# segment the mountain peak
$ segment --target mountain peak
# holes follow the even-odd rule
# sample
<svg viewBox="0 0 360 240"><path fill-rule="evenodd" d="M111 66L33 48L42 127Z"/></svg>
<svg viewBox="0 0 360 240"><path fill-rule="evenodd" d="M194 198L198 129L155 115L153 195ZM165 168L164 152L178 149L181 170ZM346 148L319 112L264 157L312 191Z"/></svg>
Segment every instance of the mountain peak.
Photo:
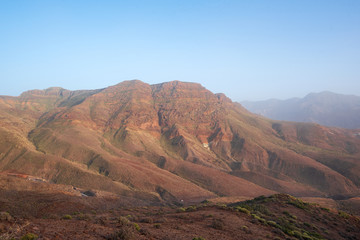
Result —
<svg viewBox="0 0 360 240"><path fill-rule="evenodd" d="M184 88L191 89L189 88L198 89L205 89L201 84L192 82L185 82L177 80L172 81L166 82L165 82L157 84L150 85L155 89L163 88L166 89Z"/></svg>
<svg viewBox="0 0 360 240"><path fill-rule="evenodd" d="M107 87L110 88L127 87L131 87L145 85L150 85L148 84L143 82L143 81L136 79L132 80L126 80L118 83L114 85Z"/></svg>
<svg viewBox="0 0 360 240"><path fill-rule="evenodd" d="M35 96L57 96L61 95L65 92L70 92L69 90L59 87L52 87L42 90L40 90L36 89L23 92L20 96L20 97Z"/></svg>
<svg viewBox="0 0 360 240"><path fill-rule="evenodd" d="M357 194L360 181L357 159L359 159L360 139L349 130L335 130L311 124L303 124L276 122L253 115L234 103L223 94L215 94L197 83L174 81L151 85L138 80L122 82L104 89L85 91L69 91L58 88L52 88L45 90L37 90L28 98L17 98L17 104L11 105L0 101L0 115L2 127L0 131L0 152L7 153L0 160L0 169L16 169L33 176L39 176L55 182L114 192L120 194L129 191L135 194L142 193L145 197L177 202L181 199L185 202L196 201L218 196L256 196L280 191L300 196L348 195ZM69 94L60 96L61 92ZM322 159L330 159L329 163Z"/></svg>

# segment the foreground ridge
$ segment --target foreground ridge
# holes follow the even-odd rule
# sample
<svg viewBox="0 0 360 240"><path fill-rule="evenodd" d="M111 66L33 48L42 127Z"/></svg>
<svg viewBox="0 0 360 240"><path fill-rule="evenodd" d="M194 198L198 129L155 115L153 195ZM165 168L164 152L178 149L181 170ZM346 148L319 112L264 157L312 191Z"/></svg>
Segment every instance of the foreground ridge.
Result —
<svg viewBox="0 0 360 240"><path fill-rule="evenodd" d="M75 189L67 189L66 193L58 190L65 190L61 186L43 182L33 182L20 179L22 186L27 186L28 191L7 191L1 190L0 201L8 200L13 203L9 205L0 205L0 239L119 239L162 239L166 238L187 239L204 239L208 240L223 239L250 239L258 238L265 239L307 239L311 240L324 239L359 239L360 233L360 218L348 213L306 202L286 194L278 194L267 196L260 196L251 200L229 203L224 203L218 200L206 200L198 204L178 206L150 206L129 204L124 197L97 194L95 197L84 197L77 195ZM11 186L18 180L13 177L1 175L0 184L6 182Z"/></svg>

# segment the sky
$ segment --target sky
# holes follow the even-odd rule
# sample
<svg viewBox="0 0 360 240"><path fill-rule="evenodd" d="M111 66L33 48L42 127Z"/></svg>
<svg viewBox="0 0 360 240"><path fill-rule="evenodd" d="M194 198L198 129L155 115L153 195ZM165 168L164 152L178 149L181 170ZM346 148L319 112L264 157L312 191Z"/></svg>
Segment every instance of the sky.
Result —
<svg viewBox="0 0 360 240"><path fill-rule="evenodd" d="M251 100L263 100L271 98L285 99L293 97L302 97L311 92L331 91L338 93L360 95L360 1L356 0L174 0L75 0L0 0L0 95L18 96L21 92L32 89L44 89L57 86L72 90L104 88L126 80L139 79L146 83L153 84L175 80L200 83L214 93L223 92L234 101Z"/></svg>

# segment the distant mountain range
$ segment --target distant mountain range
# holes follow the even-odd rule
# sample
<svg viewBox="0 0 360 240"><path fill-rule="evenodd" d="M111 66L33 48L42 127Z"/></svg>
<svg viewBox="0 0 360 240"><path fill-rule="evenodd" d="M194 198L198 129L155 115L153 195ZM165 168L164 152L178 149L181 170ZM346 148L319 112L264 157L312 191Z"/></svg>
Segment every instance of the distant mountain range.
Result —
<svg viewBox="0 0 360 240"><path fill-rule="evenodd" d="M279 120L302 122L312 122L327 126L332 126L353 129L360 128L360 96L338 94L330 92L322 92L320 93L313 93L309 94L303 98L293 98L286 100L282 100L272 99L264 101L244 101L240 103L250 111L272 119Z"/></svg>

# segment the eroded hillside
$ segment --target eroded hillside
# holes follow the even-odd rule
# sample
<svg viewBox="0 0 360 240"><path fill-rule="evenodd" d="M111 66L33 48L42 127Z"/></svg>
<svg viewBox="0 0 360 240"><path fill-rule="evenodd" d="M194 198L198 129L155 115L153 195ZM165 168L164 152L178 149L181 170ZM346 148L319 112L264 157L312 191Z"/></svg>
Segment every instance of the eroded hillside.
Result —
<svg viewBox="0 0 360 240"><path fill-rule="evenodd" d="M41 177L52 182L105 191L128 196L134 196L154 202L163 201L172 203L200 201L204 199L222 196L241 196L252 197L280 192L290 193L297 196L320 197L336 196L350 197L359 195L360 174L360 134L352 130L329 128L314 124L273 121L252 114L222 94L214 94L198 84L177 81L152 85L136 80L126 81L104 89L87 91L70 91L59 88L29 91L18 97L0 97L0 142L0 171L16 171Z"/></svg>

